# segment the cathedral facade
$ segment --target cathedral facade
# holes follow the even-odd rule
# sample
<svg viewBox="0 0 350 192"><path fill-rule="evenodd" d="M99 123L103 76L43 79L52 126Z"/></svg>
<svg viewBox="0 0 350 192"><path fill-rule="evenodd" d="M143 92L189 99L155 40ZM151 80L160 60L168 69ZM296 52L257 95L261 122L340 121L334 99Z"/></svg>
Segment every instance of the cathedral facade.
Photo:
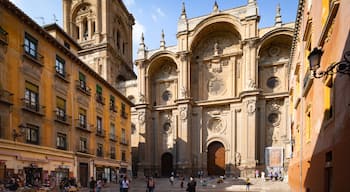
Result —
<svg viewBox="0 0 350 192"><path fill-rule="evenodd" d="M236 8L221 11L215 2L212 12L207 15L193 18L187 18L184 4L177 26L177 46L166 46L163 33L161 38L160 47L155 50L147 50L142 36L135 63L138 70L138 77L137 81L126 83L125 95L134 100L136 106L132 115L133 126L132 130L133 166L134 173L147 175L168 176L172 172L185 175L201 173L209 175L251 175L256 169L268 171L285 171L290 157L291 143L287 117L289 108L287 75L289 58L294 27L293 23L282 24L279 6L276 11L275 25L271 27L259 28L258 6L255 0L248 0L247 5Z"/></svg>

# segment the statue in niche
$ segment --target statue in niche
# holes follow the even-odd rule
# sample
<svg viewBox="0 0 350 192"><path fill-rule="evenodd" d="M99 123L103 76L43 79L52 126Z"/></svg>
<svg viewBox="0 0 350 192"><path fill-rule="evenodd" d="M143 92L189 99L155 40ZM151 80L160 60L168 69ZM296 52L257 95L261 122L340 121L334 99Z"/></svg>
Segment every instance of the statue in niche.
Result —
<svg viewBox="0 0 350 192"><path fill-rule="evenodd" d="M219 51L218 42L215 42L214 47L214 56L217 56Z"/></svg>
<svg viewBox="0 0 350 192"><path fill-rule="evenodd" d="M240 166L241 164L241 154L238 152L236 152L235 155L235 164L236 166Z"/></svg>

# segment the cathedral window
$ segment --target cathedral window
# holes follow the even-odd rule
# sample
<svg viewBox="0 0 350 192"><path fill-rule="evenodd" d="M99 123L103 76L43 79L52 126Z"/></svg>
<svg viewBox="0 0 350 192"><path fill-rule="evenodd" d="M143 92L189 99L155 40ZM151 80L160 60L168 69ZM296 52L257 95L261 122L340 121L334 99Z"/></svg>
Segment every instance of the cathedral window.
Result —
<svg viewBox="0 0 350 192"><path fill-rule="evenodd" d="M87 40L88 34L88 23L86 18L84 18L83 23L83 34L84 40Z"/></svg>
<svg viewBox="0 0 350 192"><path fill-rule="evenodd" d="M270 77L267 81L267 86L272 89L277 87L280 83L279 78L277 77Z"/></svg>

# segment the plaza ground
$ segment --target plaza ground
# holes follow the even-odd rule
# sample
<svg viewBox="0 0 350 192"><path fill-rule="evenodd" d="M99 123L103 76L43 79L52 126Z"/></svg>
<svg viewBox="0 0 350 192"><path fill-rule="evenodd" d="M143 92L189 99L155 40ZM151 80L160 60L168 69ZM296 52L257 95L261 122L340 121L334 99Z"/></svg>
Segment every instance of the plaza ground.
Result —
<svg viewBox="0 0 350 192"><path fill-rule="evenodd" d="M219 192L228 191L237 192L246 191L245 179L241 178L236 179L232 178L228 178L223 181L223 183L217 183L218 178L204 178L208 181L205 183L201 183L199 179L196 177L197 185L196 192ZM260 179L251 179L250 191L257 192L291 192L287 182L273 181L263 181L259 178ZM188 179L184 181L184 188L180 188L180 182L177 178L172 186L167 178L155 178L156 185L155 192L172 192L185 191ZM132 179L129 192L146 192L146 179ZM119 184L106 184L102 191L105 192L115 192L119 191ZM88 192L88 189L81 189L80 191Z"/></svg>

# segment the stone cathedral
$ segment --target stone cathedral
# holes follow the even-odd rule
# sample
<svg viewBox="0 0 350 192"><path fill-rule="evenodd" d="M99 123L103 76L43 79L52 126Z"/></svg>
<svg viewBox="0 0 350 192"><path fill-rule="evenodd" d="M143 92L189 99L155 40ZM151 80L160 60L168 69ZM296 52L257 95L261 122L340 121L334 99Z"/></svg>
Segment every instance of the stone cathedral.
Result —
<svg viewBox="0 0 350 192"><path fill-rule="evenodd" d="M205 175L251 175L256 169L268 171L278 169L285 172L290 157L291 147L290 131L287 118L289 109L288 98L288 65L294 27L294 23L283 24L279 6L277 6L274 26L263 28L258 28L260 18L258 14L258 7L255 0L249 0L245 6L222 11L216 2L211 13L203 16L188 19L184 3L177 25L177 46L166 46L164 33L162 33L159 49L148 50L142 34L135 63L138 70L138 80L125 84L125 94L134 101L136 105L131 119L134 124L132 137L133 147L133 172L144 175L169 176L171 172L187 175L201 173Z"/></svg>

